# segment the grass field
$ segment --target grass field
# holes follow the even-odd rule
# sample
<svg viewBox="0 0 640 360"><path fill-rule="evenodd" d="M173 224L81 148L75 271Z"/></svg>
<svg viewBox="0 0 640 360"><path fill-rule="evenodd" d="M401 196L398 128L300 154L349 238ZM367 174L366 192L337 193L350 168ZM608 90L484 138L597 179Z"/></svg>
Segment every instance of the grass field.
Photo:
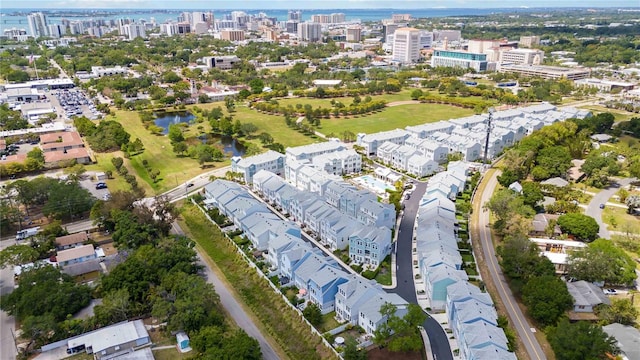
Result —
<svg viewBox="0 0 640 360"><path fill-rule="evenodd" d="M307 325L300 318L298 314L287 305L280 295L276 294L269 285L267 280L261 277L252 269L246 263L217 227L210 223L200 211L193 204L187 204L181 208L182 219L180 223L182 227L210 257L224 275L226 281L232 284L234 290L251 311L252 315L260 320L258 326L268 334L272 336L291 359L336 359L334 353L323 345L319 337L313 334Z"/></svg>
<svg viewBox="0 0 640 360"><path fill-rule="evenodd" d="M614 115L615 118L615 122L626 121L634 117L638 117L639 115L635 113L629 112L622 110L614 109L610 109L605 107L594 105L588 105L586 106L579 106L579 108L589 110L597 114L600 113L608 112Z"/></svg>
<svg viewBox="0 0 640 360"><path fill-rule="evenodd" d="M326 135L332 133L338 134L347 130L356 133L362 132L367 133L372 133L410 126L473 115L473 110L446 105L438 104L410 104L385 108L381 111L373 114L360 117L328 119L322 119L320 128L317 130Z"/></svg>
<svg viewBox="0 0 640 360"><path fill-rule="evenodd" d="M301 104L303 105L308 104L314 107L314 108L319 106L331 108L331 98L322 98L324 99L300 97L302 98L295 98L277 99L279 104L283 106L291 105L295 107L296 104ZM375 95L371 96L372 100L384 100L388 102L411 100L410 95L411 91L409 88L396 93L391 94ZM334 99L340 102L347 106L349 106L353 101L353 97L339 97ZM367 96L365 95L359 97L363 100Z"/></svg>
<svg viewBox="0 0 640 360"><path fill-rule="evenodd" d="M620 207L606 206L604 210L603 209L602 219L608 226L608 231L617 231L639 235L640 235L640 218L627 213L626 209Z"/></svg>
<svg viewBox="0 0 640 360"><path fill-rule="evenodd" d="M129 159L125 159L123 155L120 151L110 153L95 153L97 163L95 164L84 166L89 171L95 171L99 172L112 171L112 178L105 181L107 183L108 187L111 192L120 190L125 191L130 191L131 187L124 179L124 178L117 173L111 161L112 158L117 157L122 157L124 160L124 165L131 174L137 174ZM139 187L143 188L148 195L152 195L154 191L150 185L144 181L138 176L139 180L138 181Z"/></svg>

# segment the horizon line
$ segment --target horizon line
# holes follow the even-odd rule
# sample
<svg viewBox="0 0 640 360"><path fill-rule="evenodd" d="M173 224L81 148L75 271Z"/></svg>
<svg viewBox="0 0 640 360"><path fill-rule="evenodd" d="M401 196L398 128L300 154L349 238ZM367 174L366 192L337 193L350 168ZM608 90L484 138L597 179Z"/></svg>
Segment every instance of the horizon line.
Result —
<svg viewBox="0 0 640 360"><path fill-rule="evenodd" d="M210 8L220 10L235 10L239 9L252 10L362 10L366 9L387 10L408 10L431 9L481 9L485 10L490 9L573 9L625 9L627 8L640 9L640 6L539 6L521 6L481 7L470 7L442 6L430 7L408 8L378 7L348 8L306 8L302 9L298 8L263 8L259 7L245 8ZM36 9L45 10L85 9L94 10L179 10L184 8L170 8L164 9L144 7L136 8L118 8L80 7L41 8L24 7L4 7L4 10L32 10ZM205 9L203 8L191 8L187 7L183 9Z"/></svg>

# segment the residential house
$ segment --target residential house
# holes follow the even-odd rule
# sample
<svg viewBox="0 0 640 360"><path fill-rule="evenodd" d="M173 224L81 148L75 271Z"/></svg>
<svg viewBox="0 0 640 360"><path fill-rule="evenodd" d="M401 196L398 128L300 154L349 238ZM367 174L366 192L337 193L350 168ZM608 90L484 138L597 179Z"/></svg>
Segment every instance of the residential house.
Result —
<svg viewBox="0 0 640 360"><path fill-rule="evenodd" d="M64 250L80 246L89 240L87 232L81 232L58 237L56 237L55 242L57 250Z"/></svg>
<svg viewBox="0 0 640 360"><path fill-rule="evenodd" d="M291 160L307 160L311 161L314 157L329 153L345 150L347 149L344 143L337 141L331 141L311 144L302 146L286 148L286 158L287 162Z"/></svg>
<svg viewBox="0 0 640 360"><path fill-rule="evenodd" d="M300 248L304 248L309 251L311 250L311 246L299 237L288 233L279 234L268 243L268 253L266 259L278 272L282 267L282 263L281 258L284 252L293 249Z"/></svg>
<svg viewBox="0 0 640 360"><path fill-rule="evenodd" d="M622 359L635 360L640 359L640 331L632 326L627 325L623 325L619 323L615 323L604 326L602 328L607 334L615 339Z"/></svg>
<svg viewBox="0 0 640 360"><path fill-rule="evenodd" d="M482 360L486 359L497 360L518 360L515 354L506 350L502 347L493 344L489 344L482 347L469 349L467 360Z"/></svg>
<svg viewBox="0 0 640 360"><path fill-rule="evenodd" d="M320 221L320 231L319 233L322 244L323 242L332 251L345 249L349 243L349 236L362 227L354 218L343 214L336 210L335 212Z"/></svg>
<svg viewBox="0 0 640 360"><path fill-rule="evenodd" d="M358 325L358 320L360 307L364 304L367 299L371 298L376 294L384 292L381 286L373 280L368 280L360 276L352 274L348 276L348 281L339 285L335 300L336 317L341 321L347 321L354 325Z"/></svg>
<svg viewBox="0 0 640 360"><path fill-rule="evenodd" d="M93 354L94 358L98 360L103 359L109 359L130 353L143 346L151 344L151 339L142 320L123 322L96 330L71 339L67 343L67 349L80 349L83 345L88 354Z"/></svg>
<svg viewBox="0 0 640 360"><path fill-rule="evenodd" d="M326 266L314 273L309 278L307 288L310 301L318 306L323 314L326 314L335 310L335 300L338 290L338 286L348 281L348 273L331 266Z"/></svg>
<svg viewBox="0 0 640 360"><path fill-rule="evenodd" d="M403 145L405 140L410 136L408 131L400 129L396 129L388 131L371 134L367 134L361 133L357 134L357 145L363 148L366 155L371 156L376 155L378 147L385 142L389 142L400 145Z"/></svg>
<svg viewBox="0 0 640 360"><path fill-rule="evenodd" d="M295 286L299 289L308 289L308 283L311 276L319 271L323 268L329 266L333 266L337 269L337 266L333 260L328 260L320 251L316 252L308 252L292 267L292 280Z"/></svg>
<svg viewBox="0 0 640 360"><path fill-rule="evenodd" d="M240 219L241 228L245 235L251 242L254 248L263 251L268 249L268 243L279 235L284 234L289 234L297 237L301 236L300 228L292 222L282 220L276 215L270 212L253 212Z"/></svg>
<svg viewBox="0 0 640 360"><path fill-rule="evenodd" d="M354 232L349 237L349 257L356 262L374 269L378 267L381 263L391 251L391 230L386 227L381 227L365 226Z"/></svg>
<svg viewBox="0 0 640 360"><path fill-rule="evenodd" d="M590 313L594 312L594 307L603 304L610 305L610 301L600 288L592 283L581 280L582 281L570 282L567 283L567 288L574 300L573 311L577 313Z"/></svg>
<svg viewBox="0 0 640 360"><path fill-rule="evenodd" d="M449 324L456 339L460 339L465 326L473 323L484 322L497 327L497 322L498 316L493 304L486 304L484 300L473 297L462 301L454 302L451 307L454 312L453 321Z"/></svg>
<svg viewBox="0 0 640 360"><path fill-rule="evenodd" d="M490 294L481 291L477 286L465 281L461 281L450 285L447 288L446 311L450 324L453 324L457 316L455 304L472 300L473 300L488 306L493 306L493 301Z"/></svg>
<svg viewBox="0 0 640 360"><path fill-rule="evenodd" d="M410 135L419 139L425 139L434 133L439 132L446 133L450 133L456 125L450 121L441 121L433 123L429 123L413 126L408 126L404 128Z"/></svg>
<svg viewBox="0 0 640 360"><path fill-rule="evenodd" d="M543 238L530 238L530 241L536 244L540 250L540 254L548 258L554 265L557 274L561 275L567 272L568 257L570 252L577 249L583 248L587 246L585 243L579 241L565 240L558 240Z"/></svg>
<svg viewBox="0 0 640 360"><path fill-rule="evenodd" d="M408 303L398 295L394 293L389 293L383 292L374 294L371 298L366 299L359 309L358 318L358 325L364 329L367 334L373 334L381 325L387 321L387 317L382 315L380 311L383 305L388 303L396 306L397 309L395 315L401 318L408 312Z"/></svg>
<svg viewBox="0 0 640 360"><path fill-rule="evenodd" d="M407 165L406 170L408 174L413 175L420 178L430 175L438 171L439 167L438 163L436 161L430 160L421 155L415 154L407 159Z"/></svg>
<svg viewBox="0 0 640 360"><path fill-rule="evenodd" d="M466 324L463 328L461 336L458 340L458 344L460 345L460 359L471 359L480 355L479 350L489 347L501 349L503 352L500 356L510 356L503 353L508 351L508 341L504 332L500 327L483 322L475 322L477 323ZM516 360L516 355L510 352L511 356L508 359ZM476 351L475 355L471 355L474 350ZM499 351L493 350L494 352L499 353Z"/></svg>
<svg viewBox="0 0 640 360"><path fill-rule="evenodd" d="M352 149L347 149L323 154L313 157L312 162L313 166L330 174L343 176L348 174L361 173L362 163L361 155Z"/></svg>
<svg viewBox="0 0 640 360"><path fill-rule="evenodd" d="M56 259L58 262L59 266L63 267L67 265L79 263L94 259L97 257L95 250L93 245L89 244L63 250L57 251Z"/></svg>
<svg viewBox="0 0 640 360"><path fill-rule="evenodd" d="M252 184L254 175L261 170L266 170L278 175L283 175L285 166L285 155L275 151L271 150L264 153L244 158L237 156L231 158L231 168L233 172L239 173L243 174L243 180L248 184Z"/></svg>
<svg viewBox="0 0 640 360"><path fill-rule="evenodd" d="M209 207L219 207L219 199L222 195L231 190L241 192L243 188L238 184L234 182L225 180L217 180L212 182L204 186L205 204Z"/></svg>
<svg viewBox="0 0 640 360"><path fill-rule="evenodd" d="M447 287L452 284L459 281L467 281L468 277L465 271L457 269L444 263L436 266L422 270L421 275L424 280L425 284L426 295L429 300L431 305L430 307L435 310L444 310L446 305Z"/></svg>

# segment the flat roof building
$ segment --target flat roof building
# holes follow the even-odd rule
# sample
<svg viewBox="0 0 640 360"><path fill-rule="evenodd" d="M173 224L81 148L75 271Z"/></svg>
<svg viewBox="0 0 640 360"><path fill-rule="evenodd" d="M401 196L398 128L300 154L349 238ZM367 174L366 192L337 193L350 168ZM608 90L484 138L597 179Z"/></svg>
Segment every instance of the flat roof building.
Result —
<svg viewBox="0 0 640 360"><path fill-rule="evenodd" d="M499 72L506 73L517 73L525 76L534 77L540 77L546 79L558 79L565 78L571 80L578 80L588 78L590 75L590 70L585 68L568 68L555 66L531 65L509 64L502 64L498 69Z"/></svg>
<svg viewBox="0 0 640 360"><path fill-rule="evenodd" d="M94 358L98 360L105 358L112 358L132 352L136 348L149 344L151 340L149 335L142 320L136 320L134 321L121 323L96 330L68 341L67 345L68 349L72 349L84 346L88 354L94 354Z"/></svg>
<svg viewBox="0 0 640 360"><path fill-rule="evenodd" d="M486 71L488 66L487 58L487 54L474 53L455 50L435 50L431 59L431 66L434 67L440 66L449 67L457 67L473 69L478 72Z"/></svg>

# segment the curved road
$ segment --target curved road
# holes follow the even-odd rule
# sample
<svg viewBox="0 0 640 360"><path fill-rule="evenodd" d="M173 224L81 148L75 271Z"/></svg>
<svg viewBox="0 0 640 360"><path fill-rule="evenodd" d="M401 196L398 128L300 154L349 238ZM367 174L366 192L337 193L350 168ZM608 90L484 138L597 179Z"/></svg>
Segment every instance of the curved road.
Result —
<svg viewBox="0 0 640 360"><path fill-rule="evenodd" d="M417 303L417 299L413 276L412 263L412 246L413 228L418 208L419 202L426 190L427 182L416 182L416 187L413 192L410 199L404 201L405 207L401 222L398 231L398 235L396 245L396 274L397 284L394 289L387 289L386 291L392 293L396 293L410 303ZM453 358L449 343L448 337L440 324L429 316L423 325L430 340L432 353L437 360L452 360Z"/></svg>
<svg viewBox="0 0 640 360"><path fill-rule="evenodd" d="M491 198L497 184L497 176L501 173L499 170L494 172L490 178L483 178L482 182L486 183L485 189L480 195L480 206L473 210L479 214L479 220L477 224L472 222L471 225L474 231L480 233L480 242L485 265L498 291L498 293L507 311L511 325L514 327L520 339L523 343L529 358L534 360L547 359L540 345L531 330L532 326L527 321L516 301L506 281L498 262L492 240L489 222L489 211L483 211L482 206Z"/></svg>
<svg viewBox="0 0 640 360"><path fill-rule="evenodd" d="M610 239L610 234L607 228L607 224L602 221L602 209L599 208L600 204L606 204L611 197L622 187L628 185L636 179L633 178L625 178L619 180L603 190L594 195L585 211L585 214L594 218L600 226L599 231L599 238Z"/></svg>

